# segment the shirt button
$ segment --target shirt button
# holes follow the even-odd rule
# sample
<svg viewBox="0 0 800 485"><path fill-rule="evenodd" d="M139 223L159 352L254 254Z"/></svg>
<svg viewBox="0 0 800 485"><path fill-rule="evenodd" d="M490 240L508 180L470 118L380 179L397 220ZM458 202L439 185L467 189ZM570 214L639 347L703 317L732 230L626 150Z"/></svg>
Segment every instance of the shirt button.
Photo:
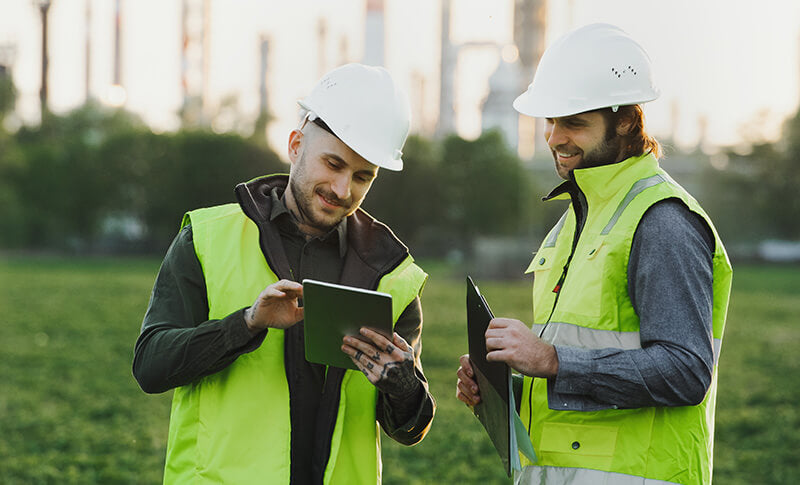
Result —
<svg viewBox="0 0 800 485"><path fill-rule="evenodd" d="M571 446L572 446L573 449L576 450L580 448L580 443L578 441L574 441Z"/></svg>

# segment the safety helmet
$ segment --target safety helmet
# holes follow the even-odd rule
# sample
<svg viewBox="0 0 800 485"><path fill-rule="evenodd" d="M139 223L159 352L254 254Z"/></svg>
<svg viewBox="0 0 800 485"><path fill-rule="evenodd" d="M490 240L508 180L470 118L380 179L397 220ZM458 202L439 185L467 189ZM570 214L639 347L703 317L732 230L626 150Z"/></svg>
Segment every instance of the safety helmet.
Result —
<svg viewBox="0 0 800 485"><path fill-rule="evenodd" d="M656 99L660 93L654 84L650 60L643 48L624 31L614 25L598 23L585 26L567 33L554 42L545 52L540 61L531 84L513 103L514 108L521 113L533 117L555 118L610 107L616 110L619 106L639 104Z"/></svg>
<svg viewBox="0 0 800 485"><path fill-rule="evenodd" d="M403 169L402 149L408 135L410 126L410 105L406 94L396 85L388 71L384 68L352 63L337 68L328 73L317 83L308 96L297 103L309 112L310 121L318 116L340 140L370 163L389 170L398 171Z"/></svg>

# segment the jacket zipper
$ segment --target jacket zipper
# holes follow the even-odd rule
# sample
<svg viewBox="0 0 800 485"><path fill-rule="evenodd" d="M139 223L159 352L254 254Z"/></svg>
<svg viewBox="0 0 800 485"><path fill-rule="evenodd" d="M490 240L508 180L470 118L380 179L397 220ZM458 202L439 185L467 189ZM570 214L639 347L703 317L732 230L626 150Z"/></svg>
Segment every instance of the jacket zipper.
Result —
<svg viewBox="0 0 800 485"><path fill-rule="evenodd" d="M588 204L584 195L574 180L574 176L570 172L570 178L573 183L574 191L571 187L568 191L572 200L573 210L575 211L576 221L575 231L571 251L565 264L563 267L562 272L552 292L556 294L550 313L547 320L539 334L539 338L542 338L544 332L549 324L556 307L564 281L565 281L569 267L576 250L579 239L583 229L588 211ZM529 391L529 410L528 431L529 435L532 428L532 422L533 410L532 406L533 386L534 379L532 376Z"/></svg>

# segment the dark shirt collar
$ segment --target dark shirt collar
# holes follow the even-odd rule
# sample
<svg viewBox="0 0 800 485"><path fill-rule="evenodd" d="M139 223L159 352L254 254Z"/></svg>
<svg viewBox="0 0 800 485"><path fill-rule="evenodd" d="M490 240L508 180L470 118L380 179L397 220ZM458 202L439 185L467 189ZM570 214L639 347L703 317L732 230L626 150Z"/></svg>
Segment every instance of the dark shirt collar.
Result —
<svg viewBox="0 0 800 485"><path fill-rule="evenodd" d="M296 219L286 206L284 201L285 191L279 195L279 189L276 187L271 190L271 206L270 221L275 222L280 217L280 222L284 224L290 224L298 234L302 234L308 238L310 237L300 231ZM330 241L333 242L338 242L339 252L340 257L344 259L347 249L347 223L345 218L327 233L321 236L313 236L324 242ZM339 238L333 239L334 232Z"/></svg>

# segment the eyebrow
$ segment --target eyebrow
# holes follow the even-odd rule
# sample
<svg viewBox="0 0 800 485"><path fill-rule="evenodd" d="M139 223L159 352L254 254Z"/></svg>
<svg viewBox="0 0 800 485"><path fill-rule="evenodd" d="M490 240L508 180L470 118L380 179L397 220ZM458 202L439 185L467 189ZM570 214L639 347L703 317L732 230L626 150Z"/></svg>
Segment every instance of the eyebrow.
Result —
<svg viewBox="0 0 800 485"><path fill-rule="evenodd" d="M546 118L546 120L551 121L558 120L563 123L567 123L575 125L587 125L589 122L578 114L579 115L573 115L561 117Z"/></svg>

